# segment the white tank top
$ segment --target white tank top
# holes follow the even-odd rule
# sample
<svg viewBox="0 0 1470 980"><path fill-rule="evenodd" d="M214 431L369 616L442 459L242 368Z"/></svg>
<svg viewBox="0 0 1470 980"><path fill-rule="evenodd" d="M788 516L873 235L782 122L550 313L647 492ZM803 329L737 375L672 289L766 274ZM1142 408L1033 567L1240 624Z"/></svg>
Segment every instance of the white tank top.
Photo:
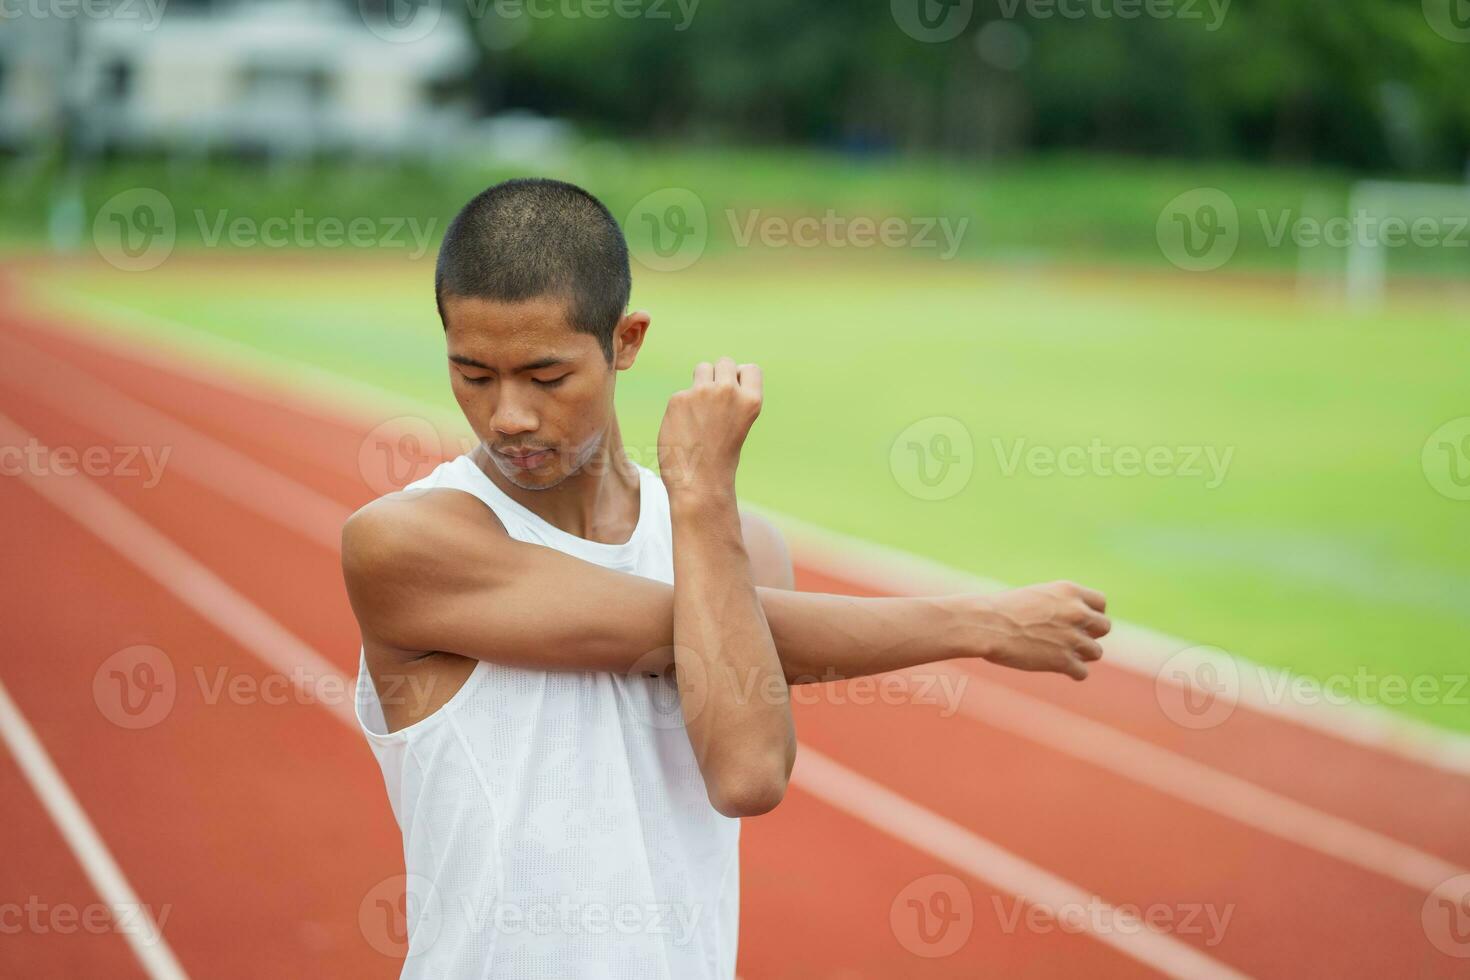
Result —
<svg viewBox="0 0 1470 980"><path fill-rule="evenodd" d="M450 701L426 718L390 735L364 661L357 683L357 715L384 774L390 802L403 834L407 882L408 951L402 978L529 980L560 978L611 980L730 980L734 975L737 942L739 820L723 817L710 804L681 718L676 686L660 676L522 669L481 661ZM448 488L470 493L488 505L514 539L552 548L610 568L673 583L672 536L666 490L658 476L640 465L640 516L629 542L615 545L588 541L554 527L506 495L466 456L459 456L406 489Z"/></svg>

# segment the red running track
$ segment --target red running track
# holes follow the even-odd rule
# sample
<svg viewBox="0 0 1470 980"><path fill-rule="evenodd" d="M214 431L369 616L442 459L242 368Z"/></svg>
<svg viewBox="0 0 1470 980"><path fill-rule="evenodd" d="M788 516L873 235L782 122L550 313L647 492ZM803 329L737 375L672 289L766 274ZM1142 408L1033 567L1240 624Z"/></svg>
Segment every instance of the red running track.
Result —
<svg viewBox="0 0 1470 980"><path fill-rule="evenodd" d="M0 574L0 613L11 635L0 678L143 903L165 914L163 934L184 970L194 976L395 976L394 876L402 871L399 839L370 752L340 715L351 702L330 684L356 670L357 635L340 586L331 522L372 497L358 462L370 421L346 418L304 396L250 389L159 352L123 349L64 324L14 310L0 313L0 415L45 447L171 448L156 487L139 474L6 476L0 487L9 540ZM983 669L946 675L966 679L962 712L914 698L859 705L849 684L802 689L796 717L803 749L880 787L837 794L799 777L780 810L744 824L740 973L746 978L1134 976L1192 972L1113 921L1082 932L1019 903L1047 874L1098 902L1155 910L1166 937L1222 976L1470 976L1470 932L1425 932L1435 879L1470 866L1470 779L1240 708L1219 728L1190 732L1160 713L1148 678L1103 665L1085 685ZM143 968L112 929L65 930L20 909L82 909L103 902L13 760L0 752L0 809L13 836L0 877L0 974L19 976L139 975ZM324 661L296 688L223 616L180 598L197 567L207 568L243 607L262 611ZM172 708L145 728L120 727L118 693L93 684L108 658L141 644L174 670ZM89 527L57 506L80 483L120 505L92 510ZM935 888L971 904L960 918L922 936L918 910L944 911ZM962 858L927 823L899 819L890 797L958 828ZM1156 763L1148 748L1167 750L1180 785L1155 786L1128 769ZM862 594L871 588L801 566L799 587ZM161 539L180 578L169 588L138 562ZM1379 840L1427 860L1399 874L1376 866ZM151 527L148 548L108 542L121 520ZM1310 835L1330 817L1353 831L1328 849ZM1085 752L1089 724L1106 729L1104 761ZM1305 808L1305 824L1274 823L1284 802ZM1063 713L1012 711L1023 694Z"/></svg>

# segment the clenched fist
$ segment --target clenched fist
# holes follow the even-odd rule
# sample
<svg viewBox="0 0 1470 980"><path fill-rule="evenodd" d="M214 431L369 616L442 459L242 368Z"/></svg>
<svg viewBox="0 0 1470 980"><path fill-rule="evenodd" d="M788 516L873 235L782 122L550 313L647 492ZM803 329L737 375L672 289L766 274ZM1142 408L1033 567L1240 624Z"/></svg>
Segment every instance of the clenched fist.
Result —
<svg viewBox="0 0 1470 980"><path fill-rule="evenodd" d="M659 434L658 451L661 476L671 494L732 493L741 447L762 405L762 372L756 364L737 364L728 356L712 364L704 361L695 367L692 387L675 393L669 401Z"/></svg>
<svg viewBox="0 0 1470 980"><path fill-rule="evenodd" d="M973 597L981 603L984 626L980 644L984 658L1003 666L1032 671L1052 671L1066 674L1077 681L1088 676L1088 663L1100 659L1103 652L1098 639L1110 632L1111 624L1105 613L1106 601L1102 593L1065 581L1016 589L986 596Z"/></svg>

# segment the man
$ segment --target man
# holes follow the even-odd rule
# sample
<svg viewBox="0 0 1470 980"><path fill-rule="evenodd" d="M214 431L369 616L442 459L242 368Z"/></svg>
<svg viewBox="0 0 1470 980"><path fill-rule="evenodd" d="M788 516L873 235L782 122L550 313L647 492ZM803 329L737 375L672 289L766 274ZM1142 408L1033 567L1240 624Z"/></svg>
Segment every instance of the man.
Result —
<svg viewBox="0 0 1470 980"><path fill-rule="evenodd" d="M671 398L659 433L659 475L627 459L613 405L617 372L632 368L650 327L647 313L626 311L631 283L626 246L617 222L595 198L575 186L548 180L517 180L494 186L468 203L447 230L435 273L451 386L479 444L423 479L358 511L343 529L343 572L363 639L358 715L381 765L404 840L411 933L404 977L729 979L735 971L738 901L738 819L768 812L782 799L797 751L787 686L882 672L960 656L1083 679L1109 626L1102 596L1067 582L985 596L862 599L794 592L787 547L771 524L738 510L733 489L739 452L762 404L760 368L724 358L694 366L692 386Z"/></svg>

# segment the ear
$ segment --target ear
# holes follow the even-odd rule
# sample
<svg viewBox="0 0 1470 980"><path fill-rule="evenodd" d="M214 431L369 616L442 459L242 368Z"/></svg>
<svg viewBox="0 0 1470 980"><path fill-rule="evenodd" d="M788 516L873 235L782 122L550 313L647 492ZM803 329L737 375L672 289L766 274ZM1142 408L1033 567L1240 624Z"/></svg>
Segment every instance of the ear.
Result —
<svg viewBox="0 0 1470 980"><path fill-rule="evenodd" d="M633 365L650 325L651 319L648 313L641 311L636 311L624 315L616 326L613 337L614 369L625 370Z"/></svg>

